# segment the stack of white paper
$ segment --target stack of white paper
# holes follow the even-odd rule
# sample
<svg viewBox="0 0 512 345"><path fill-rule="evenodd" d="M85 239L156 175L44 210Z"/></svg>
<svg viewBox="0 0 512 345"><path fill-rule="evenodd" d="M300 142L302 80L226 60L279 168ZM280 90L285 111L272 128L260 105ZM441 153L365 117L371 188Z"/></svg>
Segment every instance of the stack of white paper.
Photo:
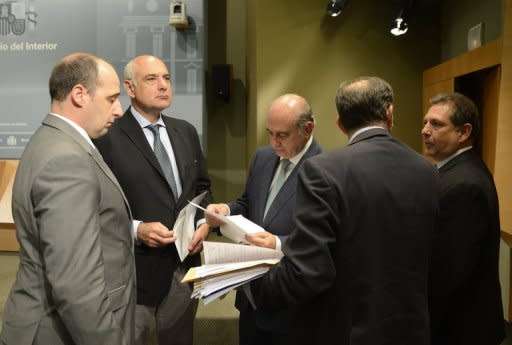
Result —
<svg viewBox="0 0 512 345"><path fill-rule="evenodd" d="M266 248L226 243L208 242L204 242L204 252L206 264L199 267L195 267L190 269L182 280L183 283L193 283L195 286L191 297L201 299L206 304L226 294L237 287L259 277L268 271L270 267L278 262L283 255L281 251L274 250Z"/></svg>

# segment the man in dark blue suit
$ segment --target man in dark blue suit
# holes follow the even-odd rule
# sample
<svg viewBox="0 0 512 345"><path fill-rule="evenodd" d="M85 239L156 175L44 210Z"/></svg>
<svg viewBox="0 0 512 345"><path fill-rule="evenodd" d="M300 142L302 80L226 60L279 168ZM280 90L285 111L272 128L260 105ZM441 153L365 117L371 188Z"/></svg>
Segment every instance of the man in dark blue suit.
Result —
<svg viewBox="0 0 512 345"><path fill-rule="evenodd" d="M478 111L473 102L464 95L456 93L439 94L430 101L431 106L424 118L424 126L422 132L425 153L436 161L440 177L440 222L434 241L429 283L429 303L432 344L439 345L499 345L504 337L504 321L498 273L500 230L498 198L492 176L479 154L473 146L478 135L479 126Z"/></svg>
<svg viewBox="0 0 512 345"><path fill-rule="evenodd" d="M244 194L235 201L228 204L209 204L208 210L223 214L241 214L263 227L267 231L251 235L248 240L255 245L279 250L294 227L293 212L298 168L305 159L320 153L321 149L312 136L315 120L310 106L304 98L295 94L285 94L273 101L268 112L267 129L272 145L260 148L255 154L249 173ZM237 293L236 306L240 312L239 332L241 345L303 344L307 320L297 310L289 309L272 313L255 311L242 293ZM219 222L207 216L207 221L210 226L218 226Z"/></svg>
<svg viewBox="0 0 512 345"><path fill-rule="evenodd" d="M253 281L243 290L252 294L257 310L272 310L294 306L302 312L308 321L307 329L311 334L308 344L371 345L429 345L429 322L427 302L427 281L431 239L437 216L437 174L429 162L413 150L390 135L393 122L393 91L389 84L377 77L362 77L340 84L336 98L339 128L350 138L348 146L312 157L301 166L297 182L296 205L294 212L295 227L283 247L284 258L261 278Z"/></svg>
<svg viewBox="0 0 512 345"><path fill-rule="evenodd" d="M119 182L129 202L133 216L134 247L136 268L137 292L137 304L135 310L135 345L146 345L150 340L151 333L155 328L159 345L188 345L193 343L193 323L197 308L197 301L190 298L191 288L180 282L184 274L189 268L200 264L199 253L202 249L202 243L210 231L197 214L197 228L189 245L189 256L181 263L176 247L173 226L179 213L194 196L207 191L206 200L210 199L210 182L196 129L187 121L164 115L163 111L171 105L172 91L169 72L164 62L156 56L142 55L134 58L125 66L124 88L131 101L131 106L126 110L123 122L116 122L107 135L96 141L96 145Z"/></svg>

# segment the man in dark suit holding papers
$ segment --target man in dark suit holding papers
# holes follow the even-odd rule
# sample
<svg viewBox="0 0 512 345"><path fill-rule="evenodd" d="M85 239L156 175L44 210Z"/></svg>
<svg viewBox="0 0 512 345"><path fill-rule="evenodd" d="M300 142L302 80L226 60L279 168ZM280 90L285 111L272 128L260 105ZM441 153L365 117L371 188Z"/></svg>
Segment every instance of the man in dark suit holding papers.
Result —
<svg viewBox="0 0 512 345"><path fill-rule="evenodd" d="M304 98L295 94L286 94L277 98L271 105L268 112L267 129L272 145L260 148L254 156L247 180L245 192L238 200L228 204L210 204L207 209L225 215L241 214L255 223L263 227L266 231L251 235L249 241L255 245L279 250L294 227L293 218L293 209L295 205L295 193L298 167L308 158L320 153L321 149L312 136L315 120L310 106ZM254 311L244 294L237 293L236 306L240 312L239 332L241 345L272 344L301 344L304 338L303 333L305 320L297 311L290 309L277 312L266 312ZM212 226L219 226L218 220L207 215L207 222Z"/></svg>
<svg viewBox="0 0 512 345"><path fill-rule="evenodd" d="M206 169L197 132L189 122L163 115L162 111L170 106L172 98L170 76L166 65L157 57L144 55L133 58L125 68L124 88L131 100L131 107L126 111L122 122L118 121L109 134L96 142L105 160L116 176L125 192L133 212L134 222L136 273L137 277L136 336L135 345L145 345L155 321L159 344L192 344L193 324L198 302L190 299L190 287L180 282L187 269L200 264L199 252L202 248L202 242L209 230L207 224L199 225L189 246L190 254L181 264L174 242L175 238L172 228L178 214L196 195L208 190L205 202L209 199L210 182Z"/></svg>
<svg viewBox="0 0 512 345"><path fill-rule="evenodd" d="M424 158L390 135L393 122L393 92L388 83L377 77L363 77L340 84L337 94L338 126L349 138L348 146L313 157L304 162L299 172L295 213L295 229L283 246L284 258L264 276L249 284L257 309L268 310L294 306L306 313L311 338L308 344L373 345L378 344L429 345L429 321L427 303L427 277L431 238L437 215L437 175L433 167Z"/></svg>

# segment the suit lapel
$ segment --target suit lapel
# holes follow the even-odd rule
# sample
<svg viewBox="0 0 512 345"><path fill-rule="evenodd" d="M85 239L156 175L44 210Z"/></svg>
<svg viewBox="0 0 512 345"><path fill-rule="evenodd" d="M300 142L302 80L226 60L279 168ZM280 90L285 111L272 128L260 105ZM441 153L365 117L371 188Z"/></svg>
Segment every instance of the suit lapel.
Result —
<svg viewBox="0 0 512 345"><path fill-rule="evenodd" d="M145 135L142 129L137 121L133 116L129 109L122 118L118 120L120 128L128 137L133 143L138 150L142 153L145 158L149 163L158 173L165 183L168 186L165 176L157 159L154 152L149 144Z"/></svg>
<svg viewBox="0 0 512 345"><path fill-rule="evenodd" d="M128 201L123 191L116 178L110 169L104 161L97 149L92 147L90 143L84 138L73 127L61 119L53 115L49 115L43 120L43 124L53 127L58 129L69 136L83 148L93 159L98 166L103 172L112 182L116 186L120 192L127 207L131 218L131 212Z"/></svg>
<svg viewBox="0 0 512 345"><path fill-rule="evenodd" d="M456 156L451 159L439 169L440 176L441 175L442 175L451 169L459 163L473 158L475 154L474 149L470 149Z"/></svg>
<svg viewBox="0 0 512 345"><path fill-rule="evenodd" d="M298 170L303 161L308 158L316 154L320 153L321 150L314 139L310 146L296 166L293 167L293 169L286 180L281 189L276 196L271 206L268 211L266 216L263 222L264 227L270 223L279 213L281 209L288 201L291 198L295 195L297 182ZM269 187L273 177L279 160L279 159L276 155L276 167L272 170L272 174L268 183ZM263 209L266 204L266 193L263 205ZM268 190L268 187L265 192L265 194Z"/></svg>
<svg viewBox="0 0 512 345"><path fill-rule="evenodd" d="M180 203L182 198L186 195L195 195L195 191L192 193L188 193L188 189L191 188L190 181L190 179L184 179L181 177L186 176L187 172L187 167L191 157L189 155L190 150L186 150L190 144L179 130L172 122L168 117L162 116L162 118L166 126L166 128L172 147L175 158L176 164L178 168L178 172L182 190L180 197L176 203Z"/></svg>

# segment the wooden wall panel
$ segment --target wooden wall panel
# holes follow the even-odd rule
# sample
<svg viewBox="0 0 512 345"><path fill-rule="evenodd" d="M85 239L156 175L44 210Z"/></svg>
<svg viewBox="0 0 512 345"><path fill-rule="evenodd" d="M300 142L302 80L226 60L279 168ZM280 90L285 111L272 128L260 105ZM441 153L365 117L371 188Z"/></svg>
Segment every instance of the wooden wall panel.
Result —
<svg viewBox="0 0 512 345"><path fill-rule="evenodd" d="M504 28L502 40L503 44L501 58L502 63L501 68L501 77L498 116L498 122L496 142L495 171L494 176L498 192L500 206L501 224L502 230L512 235L512 96L512 0L505 0Z"/></svg>
<svg viewBox="0 0 512 345"><path fill-rule="evenodd" d="M494 176L495 172L496 145L498 122L499 94L500 84L501 69L498 65L498 67L491 69L483 81L483 88L482 121L481 125L483 134L481 138L482 144L482 157Z"/></svg>
<svg viewBox="0 0 512 345"><path fill-rule="evenodd" d="M18 160L0 160L0 251L16 251L20 249L15 235L15 228L11 210L12 190L15 174L18 164Z"/></svg>
<svg viewBox="0 0 512 345"><path fill-rule="evenodd" d="M423 90L423 114L427 114L426 113L429 107L429 100L436 95L442 92L454 92L454 77L426 85L424 83Z"/></svg>

